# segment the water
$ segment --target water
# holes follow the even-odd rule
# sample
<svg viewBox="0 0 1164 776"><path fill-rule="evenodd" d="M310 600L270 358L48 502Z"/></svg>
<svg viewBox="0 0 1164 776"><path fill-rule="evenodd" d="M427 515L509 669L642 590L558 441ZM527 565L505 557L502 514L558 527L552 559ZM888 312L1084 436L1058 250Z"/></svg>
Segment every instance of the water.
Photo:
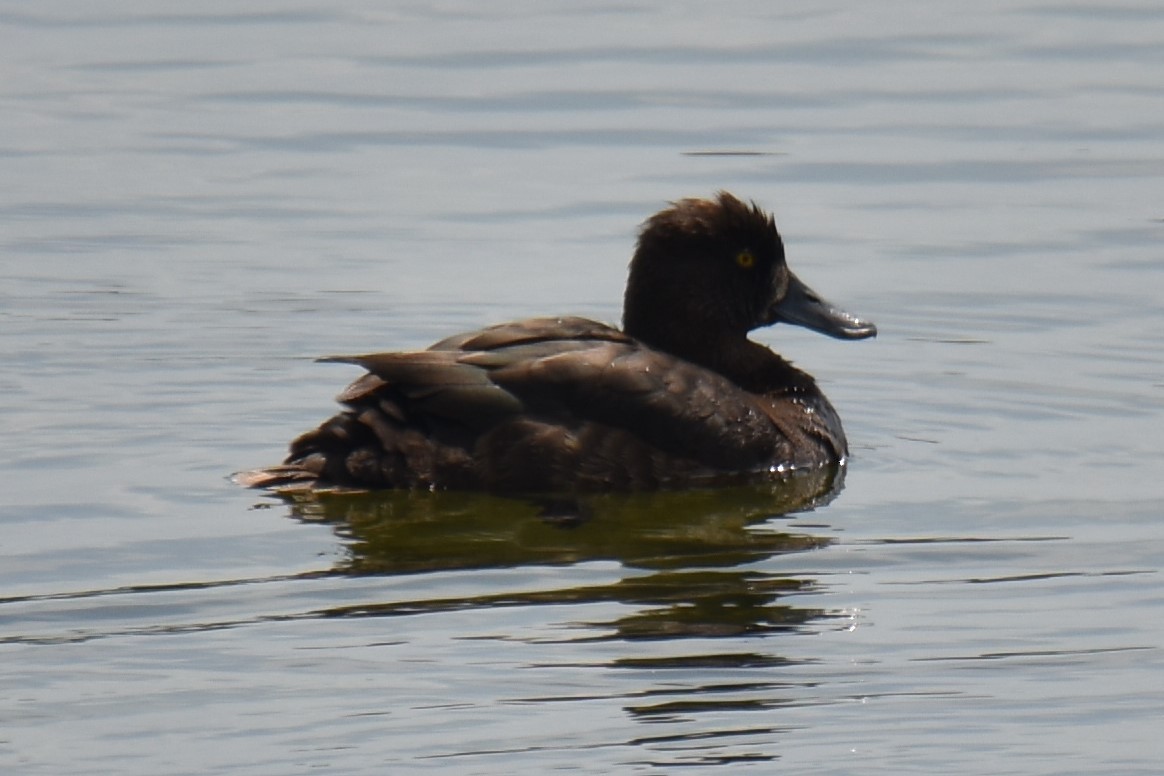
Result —
<svg viewBox="0 0 1164 776"><path fill-rule="evenodd" d="M0 13L0 278L0 470L0 768L9 774L712 772L1022 774L1157 774L1163 753L1157 728L1164 705L1161 486L1164 130L1164 14L1152 4L1015 2L881 6L842 4L468 4L11 4ZM316 355L421 346L455 331L521 316L565 312L615 321L635 226L665 201L725 188L775 210L796 272L820 292L880 325L877 341L847 344L780 328L757 334L818 377L845 420L855 458L835 500L779 516L813 494L747 490L597 499L588 524L546 524L531 505L463 496L400 495L347 507L296 510L230 484L227 473L279 460L286 440L324 417L352 369L311 362Z"/></svg>

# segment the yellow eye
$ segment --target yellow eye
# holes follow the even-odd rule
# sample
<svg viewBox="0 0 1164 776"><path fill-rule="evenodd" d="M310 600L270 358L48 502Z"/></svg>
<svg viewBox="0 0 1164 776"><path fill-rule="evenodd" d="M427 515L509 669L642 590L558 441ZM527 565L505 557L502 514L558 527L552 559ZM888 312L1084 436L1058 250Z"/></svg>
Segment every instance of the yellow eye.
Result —
<svg viewBox="0 0 1164 776"><path fill-rule="evenodd" d="M750 251L745 249L739 252L735 257L735 261L738 266L743 269L751 269L755 264L756 260L754 255Z"/></svg>

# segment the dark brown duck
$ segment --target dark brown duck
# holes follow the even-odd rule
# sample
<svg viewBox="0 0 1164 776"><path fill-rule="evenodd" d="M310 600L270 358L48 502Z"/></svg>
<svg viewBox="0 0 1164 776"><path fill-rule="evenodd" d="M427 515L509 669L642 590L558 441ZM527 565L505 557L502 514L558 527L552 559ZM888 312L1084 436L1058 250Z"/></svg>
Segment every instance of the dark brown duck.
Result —
<svg viewBox="0 0 1164 776"><path fill-rule="evenodd" d="M328 488L416 488L532 492L680 487L758 480L796 469L843 464L848 449L839 416L810 376L747 336L750 330L784 321L847 340L874 337L877 328L823 301L787 268L782 240L770 215L723 192L712 200L684 199L650 218L641 230L624 297L623 330L577 317L528 319L450 337L424 351L333 357L321 360L356 364L368 370L337 398L346 409L293 441L284 465L238 475L244 485L290 490Z"/></svg>

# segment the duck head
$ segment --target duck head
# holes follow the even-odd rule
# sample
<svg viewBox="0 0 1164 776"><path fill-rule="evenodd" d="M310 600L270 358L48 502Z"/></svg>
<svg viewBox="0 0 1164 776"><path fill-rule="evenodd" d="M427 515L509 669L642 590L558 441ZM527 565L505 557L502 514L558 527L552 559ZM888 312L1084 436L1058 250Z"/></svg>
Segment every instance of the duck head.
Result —
<svg viewBox="0 0 1164 776"><path fill-rule="evenodd" d="M632 261L624 301L624 329L628 334L653 346L684 357L746 339L748 331L782 321L846 340L876 336L876 325L850 314L825 301L791 272L786 263L784 247L772 216L724 191L712 200L684 199L651 217L644 223Z"/></svg>

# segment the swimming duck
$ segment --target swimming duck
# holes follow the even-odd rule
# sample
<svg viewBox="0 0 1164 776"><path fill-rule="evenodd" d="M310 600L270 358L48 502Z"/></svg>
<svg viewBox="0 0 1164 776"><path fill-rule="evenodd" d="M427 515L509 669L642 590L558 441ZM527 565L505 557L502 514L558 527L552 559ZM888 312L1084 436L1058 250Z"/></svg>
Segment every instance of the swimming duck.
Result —
<svg viewBox="0 0 1164 776"><path fill-rule="evenodd" d="M418 488L480 490L510 493L678 488L770 479L801 468L843 465L849 451L840 419L811 376L747 336L751 330L783 321L846 340L874 337L876 327L825 302L788 269L782 240L771 215L723 191L712 199L683 199L648 219L641 229L625 292L622 330L580 317L537 318L502 324L446 338L423 351L328 357L320 361L354 364L367 371L337 397L345 410L293 441L285 464L236 476L243 485L281 490Z"/></svg>

